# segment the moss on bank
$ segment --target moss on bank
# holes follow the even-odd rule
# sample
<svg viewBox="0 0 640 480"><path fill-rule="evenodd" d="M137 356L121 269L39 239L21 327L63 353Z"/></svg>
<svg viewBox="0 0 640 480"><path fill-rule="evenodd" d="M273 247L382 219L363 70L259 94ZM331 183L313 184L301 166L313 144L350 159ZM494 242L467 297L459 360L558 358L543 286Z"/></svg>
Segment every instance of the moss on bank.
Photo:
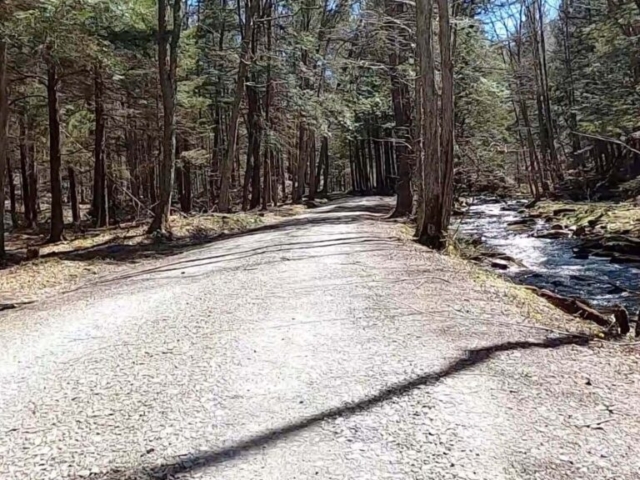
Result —
<svg viewBox="0 0 640 480"><path fill-rule="evenodd" d="M583 227L592 231L592 233L606 234L627 235L640 238L640 208L631 202L614 203L610 202L599 202L595 203L542 201L530 210L529 214L545 219L547 222L561 224L567 227Z"/></svg>

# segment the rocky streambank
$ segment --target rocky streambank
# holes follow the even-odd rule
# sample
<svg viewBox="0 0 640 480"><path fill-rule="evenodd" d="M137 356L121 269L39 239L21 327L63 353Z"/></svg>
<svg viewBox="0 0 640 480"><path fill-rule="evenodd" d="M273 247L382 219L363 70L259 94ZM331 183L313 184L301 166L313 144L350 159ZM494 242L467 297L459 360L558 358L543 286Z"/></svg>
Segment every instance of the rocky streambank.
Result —
<svg viewBox="0 0 640 480"><path fill-rule="evenodd" d="M606 328L623 334L629 331L629 322L638 324L636 331L640 334L640 324L636 320L640 303L640 209L632 204L564 204L553 202L528 203L524 200L505 200L478 198L467 201L455 230L472 248L471 259L498 270L515 281L528 286L557 307L595 322Z"/></svg>

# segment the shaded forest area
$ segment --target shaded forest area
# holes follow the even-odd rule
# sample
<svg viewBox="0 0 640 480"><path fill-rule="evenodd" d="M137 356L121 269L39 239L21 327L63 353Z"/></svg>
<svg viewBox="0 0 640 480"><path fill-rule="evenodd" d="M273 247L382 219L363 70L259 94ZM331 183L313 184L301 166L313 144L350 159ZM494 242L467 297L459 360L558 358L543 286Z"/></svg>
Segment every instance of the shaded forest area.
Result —
<svg viewBox="0 0 640 480"><path fill-rule="evenodd" d="M301 203L337 191L398 195L394 216L415 215L419 241L434 248L444 247L455 194L475 193L510 194L526 191L534 198L606 199L640 195L640 115L640 3L636 0L487 1L304 0L7 0L0 5L0 204L1 209L0 256L5 257L4 232L45 231L47 242L61 242L69 229L100 228L139 218L149 218L148 233L170 236L172 214L268 209L286 202Z"/></svg>

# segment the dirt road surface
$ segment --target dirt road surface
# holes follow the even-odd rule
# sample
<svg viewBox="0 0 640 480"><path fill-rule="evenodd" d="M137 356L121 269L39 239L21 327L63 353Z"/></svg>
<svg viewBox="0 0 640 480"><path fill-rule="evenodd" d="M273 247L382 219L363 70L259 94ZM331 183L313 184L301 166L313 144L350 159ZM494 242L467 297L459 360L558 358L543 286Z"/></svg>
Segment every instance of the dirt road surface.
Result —
<svg viewBox="0 0 640 480"><path fill-rule="evenodd" d="M112 479L193 478L240 480L251 479L640 479L640 366L635 351L588 341L583 337L540 330L502 289L479 282L462 262L430 252L396 236L397 226L381 220L390 202L389 198L345 199L296 217L100 281L74 292L0 316L0 479Z"/></svg>

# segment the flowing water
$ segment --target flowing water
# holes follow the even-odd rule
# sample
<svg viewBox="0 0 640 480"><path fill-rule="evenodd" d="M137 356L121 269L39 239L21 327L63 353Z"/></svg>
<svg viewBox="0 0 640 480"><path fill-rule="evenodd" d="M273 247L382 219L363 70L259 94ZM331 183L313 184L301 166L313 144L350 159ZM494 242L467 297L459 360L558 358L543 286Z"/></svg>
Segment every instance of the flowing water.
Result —
<svg viewBox="0 0 640 480"><path fill-rule="evenodd" d="M485 199L476 199L456 228L466 236L480 237L485 245L494 250L505 253L523 263L524 267L513 266L504 273L517 282L550 290L564 296L584 298L598 308L609 307L617 303L625 306L631 313L636 312L640 303L640 296L622 290L640 291L640 269L627 265L611 264L608 258L591 257L587 260L575 259L572 248L579 244L576 239L545 239L533 237L534 232L548 227L543 221L538 222L531 231L521 233L507 230L508 223L523 218L518 212L523 206L525 202L490 203Z"/></svg>

